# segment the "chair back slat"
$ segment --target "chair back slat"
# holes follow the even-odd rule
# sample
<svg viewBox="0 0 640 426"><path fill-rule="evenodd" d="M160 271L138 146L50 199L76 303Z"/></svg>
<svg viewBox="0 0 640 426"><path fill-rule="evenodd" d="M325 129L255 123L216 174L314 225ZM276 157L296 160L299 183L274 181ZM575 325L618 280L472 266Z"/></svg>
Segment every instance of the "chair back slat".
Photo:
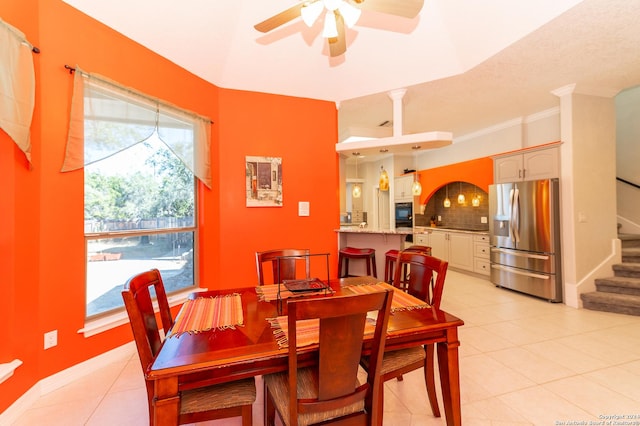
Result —
<svg viewBox="0 0 640 426"><path fill-rule="evenodd" d="M320 351L319 358L319 375L321 379L319 383L318 400L326 400L341 397L354 391L354 383L353 378L357 377L357 373L362 346L366 313L345 316L320 319L319 344ZM331 377L331 380L321 380L325 377Z"/></svg>

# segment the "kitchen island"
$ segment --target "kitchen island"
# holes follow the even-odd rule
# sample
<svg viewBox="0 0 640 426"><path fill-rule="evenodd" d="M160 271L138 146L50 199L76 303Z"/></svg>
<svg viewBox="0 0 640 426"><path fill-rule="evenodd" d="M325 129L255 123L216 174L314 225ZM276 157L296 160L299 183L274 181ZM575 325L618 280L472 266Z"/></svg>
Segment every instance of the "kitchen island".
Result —
<svg viewBox="0 0 640 426"><path fill-rule="evenodd" d="M384 277L385 254L389 249L402 250L405 246L405 240L409 235L413 235L413 228L380 229L354 226L342 226L336 231L338 234L338 246L340 250L345 247L366 248L371 248L375 250L376 254L376 259L377 277L382 281ZM350 263L350 273L354 275L366 275L366 268L363 262L354 261ZM407 246L413 244L408 242Z"/></svg>

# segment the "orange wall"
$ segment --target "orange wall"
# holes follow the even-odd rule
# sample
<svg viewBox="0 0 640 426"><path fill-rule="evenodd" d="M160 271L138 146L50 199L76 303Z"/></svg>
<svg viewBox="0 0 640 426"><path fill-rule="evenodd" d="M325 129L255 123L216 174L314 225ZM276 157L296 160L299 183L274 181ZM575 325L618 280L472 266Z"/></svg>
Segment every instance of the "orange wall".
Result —
<svg viewBox="0 0 640 426"><path fill-rule="evenodd" d="M232 90L220 90L220 164L219 175L224 183L220 190L220 239L215 252L219 254L220 286L228 287L258 282L254 264L256 251L280 248L308 248L313 252L331 252L332 271L337 271L337 236L333 229L339 228L338 161L334 143L337 138L337 111L334 103ZM245 159L246 155L282 157L283 207L245 208ZM310 217L298 217L298 201L308 201L310 205ZM204 286L210 280L204 279Z"/></svg>
<svg viewBox="0 0 640 426"><path fill-rule="evenodd" d="M489 157L481 158L426 170L419 171L419 176L422 187L422 194L420 197L420 204L426 204L432 195L441 187L450 182L455 182L459 181L472 183L488 192L488 186L493 183L493 160Z"/></svg>
<svg viewBox="0 0 640 426"><path fill-rule="evenodd" d="M33 167L29 168L22 154L8 137L0 131L0 289L0 305L5 323L0 362L20 358L24 363L3 385L0 394L0 412L41 379L132 340L128 324L87 339L77 332L84 325L85 269L83 226L83 171L60 173L64 152L72 84L72 77L63 65L76 65L213 119L212 136L212 161L215 184L212 191L199 184L199 278L202 285L211 289L255 284L254 252L261 249L289 246L304 246L316 251L330 251L335 260L337 239L333 229L338 226L338 160L333 146L337 132L337 115L334 103L256 93L219 89L91 19L59 0L3 0L0 6L0 18L24 31L28 39L43 52L35 56L37 96L36 113L32 127ZM273 155L283 158L284 206L280 208L245 208L244 203L244 159L245 155ZM43 351L43 332L58 329L58 346ZM297 201L310 201L311 216L297 217Z"/></svg>
<svg viewBox="0 0 640 426"><path fill-rule="evenodd" d="M0 411L32 386L33 380L39 373L39 355L43 336L36 333L39 321L37 285L39 273L37 242L39 231L39 198L38 173L29 167L24 155L4 132L0 129L0 310L3 322L3 333L0 345L0 363L5 363L17 358L31 361L20 367L21 371L0 386ZM37 0L4 0L0 5L0 17L6 22L20 29L32 43L37 44L39 36ZM34 114L31 141L34 146L41 145L40 124L40 107L36 106ZM37 73L41 62L40 55L34 55L34 65ZM41 92L37 87L36 98L41 97Z"/></svg>

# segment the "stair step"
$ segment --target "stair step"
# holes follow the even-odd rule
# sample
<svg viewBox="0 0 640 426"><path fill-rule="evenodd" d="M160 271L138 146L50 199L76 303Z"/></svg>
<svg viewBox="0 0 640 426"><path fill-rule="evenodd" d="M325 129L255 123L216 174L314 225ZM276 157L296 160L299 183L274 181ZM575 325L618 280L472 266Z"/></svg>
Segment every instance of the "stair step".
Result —
<svg viewBox="0 0 640 426"><path fill-rule="evenodd" d="M583 302L583 307L587 309L609 312L631 315L640 316L640 296L613 293L597 292L581 293L581 298Z"/></svg>
<svg viewBox="0 0 640 426"><path fill-rule="evenodd" d="M626 262L624 263L611 265L615 276L620 277L625 277L640 278L640 263L634 263Z"/></svg>
<svg viewBox="0 0 640 426"><path fill-rule="evenodd" d="M640 247L640 235L634 234L618 234L618 237L621 241L621 247L623 248Z"/></svg>
<svg viewBox="0 0 640 426"><path fill-rule="evenodd" d="M618 276L614 277L594 279L597 291L601 292L634 295L640 296L640 278L621 277Z"/></svg>
<svg viewBox="0 0 640 426"><path fill-rule="evenodd" d="M595 279L596 292L581 293L584 308L594 310L640 316L640 235L628 234L618 234L621 241L622 263L613 265L614 277Z"/></svg>
<svg viewBox="0 0 640 426"><path fill-rule="evenodd" d="M622 256L622 261L628 263L640 263L640 247L631 247L627 248L622 248L621 252Z"/></svg>

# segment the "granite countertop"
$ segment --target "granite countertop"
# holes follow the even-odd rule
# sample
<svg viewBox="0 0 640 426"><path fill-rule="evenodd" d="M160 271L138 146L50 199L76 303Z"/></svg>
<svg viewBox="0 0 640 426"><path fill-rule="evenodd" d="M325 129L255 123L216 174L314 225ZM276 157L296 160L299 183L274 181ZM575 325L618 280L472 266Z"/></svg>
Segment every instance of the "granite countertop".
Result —
<svg viewBox="0 0 640 426"><path fill-rule="evenodd" d="M382 234L386 234L409 235L414 233L413 228L407 228L385 229L371 228L367 227L361 228L357 226L342 226L335 232L350 233L359 233Z"/></svg>
<svg viewBox="0 0 640 426"><path fill-rule="evenodd" d="M488 235L489 231L487 230L473 230L469 229L451 228L443 226L444 227L415 227L413 232L418 234L422 233L422 234L434 231L451 232L467 233L483 235Z"/></svg>

